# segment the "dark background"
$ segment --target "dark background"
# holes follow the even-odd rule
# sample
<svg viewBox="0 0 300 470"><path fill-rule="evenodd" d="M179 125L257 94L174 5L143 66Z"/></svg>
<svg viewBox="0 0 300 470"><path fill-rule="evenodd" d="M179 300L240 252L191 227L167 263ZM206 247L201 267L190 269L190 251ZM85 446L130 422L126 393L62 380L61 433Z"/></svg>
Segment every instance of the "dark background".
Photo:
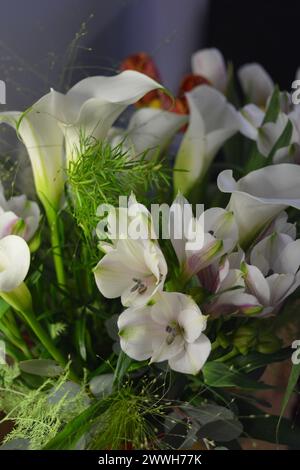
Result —
<svg viewBox="0 0 300 470"><path fill-rule="evenodd" d="M283 0L279 1L261 0L244 1L240 0L51 0L0 0L0 79L5 80L7 85L7 109L24 108L36 100L52 86L57 89L62 89L61 72L64 67L64 80L69 84L89 74L110 74L117 71L120 61L129 54L145 50L154 57L159 67L165 85L175 93L182 75L190 71L190 57L193 52L203 47L215 46L221 50L227 60L232 60L236 67L246 62L253 61L261 62L281 87L289 89L300 60L298 49L300 42L300 3L296 0ZM76 47L67 48L80 29L83 22L87 24Z"/></svg>

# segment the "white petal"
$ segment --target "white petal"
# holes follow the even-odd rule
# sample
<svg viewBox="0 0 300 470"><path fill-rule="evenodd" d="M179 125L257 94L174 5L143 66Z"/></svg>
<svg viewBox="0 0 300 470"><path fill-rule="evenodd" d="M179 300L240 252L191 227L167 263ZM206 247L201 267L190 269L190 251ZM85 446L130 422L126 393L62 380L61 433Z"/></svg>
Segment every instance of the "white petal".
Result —
<svg viewBox="0 0 300 470"><path fill-rule="evenodd" d="M238 76L244 93L249 101L260 106L264 106L268 98L273 92L274 84L271 78L264 68L260 64L254 63L246 64L238 69Z"/></svg>
<svg viewBox="0 0 300 470"><path fill-rule="evenodd" d="M203 49L193 54L191 60L193 73L204 77L210 81L212 85L224 93L226 87L227 81L227 74L226 65L223 57L221 53L218 49L214 48L208 49Z"/></svg>
<svg viewBox="0 0 300 470"><path fill-rule="evenodd" d="M286 244L282 247L280 251L278 249L277 255L274 260L274 271L278 273L290 273L294 274L298 271L300 264L300 239L293 241L290 238L290 243ZM288 235L285 236L288 237Z"/></svg>
<svg viewBox="0 0 300 470"><path fill-rule="evenodd" d="M265 114L259 107L253 104L248 104L241 109L238 114L239 122L239 131L245 136L253 140L256 140L258 136L258 132L257 130L261 125L263 121Z"/></svg>
<svg viewBox="0 0 300 470"><path fill-rule="evenodd" d="M291 274L273 274L266 279L268 283L271 295L270 305L275 307L279 304L299 286L300 280L297 283L296 280L295 275Z"/></svg>
<svg viewBox="0 0 300 470"><path fill-rule="evenodd" d="M20 237L14 235L10 235L0 239L0 291L7 292L11 291L20 285L24 280L28 272L30 264L30 251L26 242Z"/></svg>
<svg viewBox="0 0 300 470"><path fill-rule="evenodd" d="M233 107L227 102L225 97L216 90L209 86L203 85L196 88L186 95L188 101L190 112L190 119L188 128L183 139L176 158L175 167L174 180L175 190L183 192L185 194L191 189L193 185L203 177L217 152L227 139L233 135L238 129L238 121L237 114Z"/></svg>
<svg viewBox="0 0 300 470"><path fill-rule="evenodd" d="M134 150L134 156L141 154L147 150L147 158L158 154L166 148L177 131L188 121L188 117L184 115L181 115L157 109L149 108L142 108L134 113L130 121L127 131L125 135L126 139L126 144Z"/></svg>
<svg viewBox="0 0 300 470"><path fill-rule="evenodd" d="M180 326L181 326L183 330L183 334L185 341L189 343L193 343L200 335L206 328L207 319L201 312L198 306L190 298L190 305L185 307L181 312L178 318L178 322Z"/></svg>
<svg viewBox="0 0 300 470"><path fill-rule="evenodd" d="M8 211L0 214L0 239L1 239L6 236L11 234L15 225L18 221L19 219L17 215L10 211Z"/></svg>
<svg viewBox="0 0 300 470"><path fill-rule="evenodd" d="M211 344L208 338L203 334L201 334L197 341L193 343L186 343L185 348L181 353L174 357L169 360L169 364L170 368L174 370L183 373L196 375L199 372L205 363L210 353L211 349Z"/></svg>
<svg viewBox="0 0 300 470"><path fill-rule="evenodd" d="M255 296L261 304L268 306L270 302L270 291L268 283L259 269L255 266L245 264L246 266L245 284L249 292Z"/></svg>
<svg viewBox="0 0 300 470"><path fill-rule="evenodd" d="M122 350L130 357L136 360L144 360L150 358L153 352L152 343L152 338L156 331L156 324L152 321L148 306L143 308L130 308L124 311L120 316L118 320L118 326Z"/></svg>
<svg viewBox="0 0 300 470"><path fill-rule="evenodd" d="M193 217L192 208L187 199L180 193L178 193L170 208L169 215L169 231L172 245L177 256L179 263L181 264L185 261L186 257L185 247L186 243L186 239L187 231Z"/></svg>
<svg viewBox="0 0 300 470"><path fill-rule="evenodd" d="M283 132L286 126L289 121L288 117L284 113L279 113L278 117L276 122L269 122L265 124L259 129L258 134L257 145L259 150L261 154L267 157L270 153Z"/></svg>
<svg viewBox="0 0 300 470"><path fill-rule="evenodd" d="M262 228L270 223L273 218L283 210L289 206L300 209L300 187L299 183L300 175L300 166L291 164L279 164L270 166L251 172L237 182L233 178L231 170L225 170L219 174L217 183L220 190L226 193L232 193L231 199L227 208L233 211L239 228L239 239L242 244L247 242L257 234Z"/></svg>
<svg viewBox="0 0 300 470"><path fill-rule="evenodd" d="M285 247L293 241L291 237L285 234L280 234L275 232L271 235L264 238L252 248L250 256L250 263L258 267L263 274L267 275L270 269L276 272L285 272L277 269L276 261L281 254Z"/></svg>

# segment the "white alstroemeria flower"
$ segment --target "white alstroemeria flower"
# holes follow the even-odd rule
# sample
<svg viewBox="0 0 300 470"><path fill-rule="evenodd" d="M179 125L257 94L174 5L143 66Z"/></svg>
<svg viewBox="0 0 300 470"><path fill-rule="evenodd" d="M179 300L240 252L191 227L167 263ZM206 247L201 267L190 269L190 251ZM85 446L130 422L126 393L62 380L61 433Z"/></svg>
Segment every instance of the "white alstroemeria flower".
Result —
<svg viewBox="0 0 300 470"><path fill-rule="evenodd" d="M28 246L24 239L15 235L8 235L0 240L0 293L8 293L19 287L23 282L28 272L30 264L30 251Z"/></svg>
<svg viewBox="0 0 300 470"><path fill-rule="evenodd" d="M95 279L98 288L103 295L108 298L114 298L121 297L122 304L125 306L138 306L145 305L158 291L162 290L167 272L167 266L163 255L157 243L150 240L143 240L119 239L115 248L109 251L100 261L94 271Z"/></svg>
<svg viewBox="0 0 300 470"><path fill-rule="evenodd" d="M261 126L265 116L265 112L255 104L248 104L242 108L238 113L239 123L240 121L239 131L245 136L252 140L257 141L258 139L258 130Z"/></svg>
<svg viewBox="0 0 300 470"><path fill-rule="evenodd" d="M264 108L269 97L272 93L274 88L274 83L270 76L263 67L259 64L255 63L246 64L239 68L238 73L238 77L240 81L243 91L248 101Z"/></svg>
<svg viewBox="0 0 300 470"><path fill-rule="evenodd" d="M235 248L238 238L238 228L234 219L233 213L220 208L212 208L207 210L196 220L193 218L192 209L188 202L183 196L179 194L174 201L170 209L170 231L171 241L184 274L189 278L222 257L225 253L229 253ZM178 232L178 224L182 224L182 229ZM202 234L202 239L196 242L200 234ZM196 246L200 243L202 247Z"/></svg>
<svg viewBox="0 0 300 470"><path fill-rule="evenodd" d="M217 182L219 189L223 192L232 194L226 210L233 211L239 230L239 242L242 246L251 242L258 233L265 227L282 211L290 206L300 209L300 166L291 164L277 164L279 165L268 166L250 173L238 181L234 180L231 170L225 170L219 174Z"/></svg>
<svg viewBox="0 0 300 470"><path fill-rule="evenodd" d="M111 206L99 206L97 213L97 215L102 216L107 213L106 217L101 219L96 228L96 234L100 241L98 245L99 249L106 253L116 247L117 241L120 239L125 239L129 238L137 240L147 240L145 239L157 240L155 229L151 214L143 204L138 203L134 194L132 193L128 199L127 207L120 207L116 208Z"/></svg>
<svg viewBox="0 0 300 470"><path fill-rule="evenodd" d="M267 157L270 153L285 129L289 121L291 122L286 114L280 112L275 122L269 122L264 124L258 129L257 144L258 149L263 156ZM274 156L275 161L279 161L286 156L288 156L290 147L293 143L297 143L298 137L296 132L293 126L293 130L291 140L288 146L283 147L277 150Z"/></svg>
<svg viewBox="0 0 300 470"><path fill-rule="evenodd" d="M129 157L133 159L137 158L147 151L147 159L159 154L167 148L177 131L188 122L188 116L174 113L158 109L150 108L143 108L136 111L131 118L128 126L126 130L119 129L118 131L114 131L111 138L112 146L122 143L124 147L128 150Z"/></svg>
<svg viewBox="0 0 300 470"><path fill-rule="evenodd" d="M151 362L161 362L167 360L171 369L186 374L197 374L206 362L211 350L211 344L208 338L202 333L206 327L206 318L192 299L184 294L163 292L157 298L153 305L140 308L130 308L124 311L119 317L118 324L122 350L135 360L143 360L151 358Z"/></svg>
<svg viewBox="0 0 300 470"><path fill-rule="evenodd" d="M209 48L200 50L193 54L191 60L192 70L193 74L199 75L205 78L216 88L220 91L224 93L226 88L228 78L227 75L226 63L222 54L218 49L214 48Z"/></svg>
<svg viewBox="0 0 300 470"><path fill-rule="evenodd" d="M39 206L34 201L28 201L25 195L17 196L13 197L8 200L5 199L3 187L0 182L0 239L11 234L19 235L27 241L30 241L38 228L40 217L40 213Z"/></svg>
<svg viewBox="0 0 300 470"><path fill-rule="evenodd" d="M175 191L180 191L185 194L192 189L195 184L200 182L217 153L226 140L232 136L237 132L239 125L237 113L233 106L227 102L226 98L222 94L212 87L205 85L200 85L186 95L190 111L190 119L189 124L176 157L175 167L174 178Z"/></svg>
<svg viewBox="0 0 300 470"><path fill-rule="evenodd" d="M273 234L260 241L251 251L250 258L250 264L243 263L243 268L245 284L249 293L253 294L264 308L262 314L265 315L271 313L279 307L283 301L299 287L300 283L300 240L294 240L288 235L274 232Z"/></svg>
<svg viewBox="0 0 300 470"><path fill-rule="evenodd" d="M292 223L288 222L288 215L286 211L283 211L273 220L269 227L268 226L265 232L264 232L260 235L260 239L262 239L275 232L288 235L294 240L296 239L297 231L296 223Z"/></svg>
<svg viewBox="0 0 300 470"><path fill-rule="evenodd" d="M242 314L251 315L260 313L263 309L257 298L250 294L245 292L245 283L243 273L240 268L241 263L244 259L244 254L242 250L231 254L214 263L198 273L198 277L201 284L208 292L215 295L204 308L205 313L215 317L220 315L231 314Z"/></svg>

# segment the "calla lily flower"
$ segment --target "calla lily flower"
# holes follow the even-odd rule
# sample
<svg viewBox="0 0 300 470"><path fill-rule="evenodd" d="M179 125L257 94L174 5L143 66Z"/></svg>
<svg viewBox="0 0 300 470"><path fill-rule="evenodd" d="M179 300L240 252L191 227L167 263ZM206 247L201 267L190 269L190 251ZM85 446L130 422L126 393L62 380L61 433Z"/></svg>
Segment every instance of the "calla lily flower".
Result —
<svg viewBox="0 0 300 470"><path fill-rule="evenodd" d="M205 84L194 89L186 95L190 111L190 119L189 124L176 157L174 177L174 184L176 192L180 191L184 194L188 193L196 183L200 183L215 156L225 141L235 134L239 127L239 123L237 113L233 106L227 102L225 97L220 92Z"/></svg>
<svg viewBox="0 0 300 470"><path fill-rule="evenodd" d="M48 105L46 97L43 97L29 109L26 113L16 112L6 112L0 114L0 123L5 123L15 128L18 135L26 147L31 163L37 195L44 205L49 206L57 210L60 205L64 188L63 159L63 134L52 114L52 109Z"/></svg>
<svg viewBox="0 0 300 470"><path fill-rule="evenodd" d="M8 200L5 199L3 187L0 182L0 239L11 234L19 235L27 241L31 240L39 226L40 214L39 206L34 201L28 201L25 195L13 197Z"/></svg>
<svg viewBox="0 0 300 470"><path fill-rule="evenodd" d="M169 144L176 133L182 126L186 124L188 120L188 116L173 113L159 109L149 108L142 108L134 113L129 123L127 130L121 130L113 136L112 143L113 146L121 142L127 148L130 158L137 158L146 151L148 160L152 155L157 155L166 149Z"/></svg>
<svg viewBox="0 0 300 470"><path fill-rule="evenodd" d="M203 333L206 327L206 318L192 299L184 294L163 292L157 296L153 305L140 308L130 308L124 311L119 317L118 324L122 350L135 360L143 360L151 358L151 362L161 362L167 360L171 369L182 373L197 374L206 362L211 350L211 344L209 340Z"/></svg>
<svg viewBox="0 0 300 470"><path fill-rule="evenodd" d="M239 230L239 242L242 246L247 244L252 241L257 234L265 227L281 212L289 206L300 209L300 166L291 164L277 164L279 165L268 166L250 173L238 181L234 180L231 170L225 170L219 174L217 183L220 190L226 193L231 193L231 197L226 210L233 211Z"/></svg>
<svg viewBox="0 0 300 470"><path fill-rule="evenodd" d="M269 97L272 93L274 88L274 83L270 76L263 67L259 64L255 63L246 64L239 68L238 73L238 77L240 81L243 91L248 101L264 108L266 104Z"/></svg>
<svg viewBox="0 0 300 470"><path fill-rule="evenodd" d="M196 221L193 217L191 207L188 202L183 196L179 194L173 203L170 209L170 226L178 225L177 217L183 214L182 220L183 224L181 238L175 238L175 234L171 229L171 241L184 274L188 278L204 269L222 257L225 253L229 253L235 248L238 238L238 228L234 219L233 213L220 208L213 208L206 210ZM201 242L202 246L196 247L197 237L201 232L203 234Z"/></svg>
<svg viewBox="0 0 300 470"><path fill-rule="evenodd" d="M192 69L193 73L201 76L206 78L215 88L224 93L226 88L227 82L227 73L226 64L224 58L222 54L218 49L214 48L209 48L200 50L193 54L191 59Z"/></svg>
<svg viewBox="0 0 300 470"><path fill-rule="evenodd" d="M93 137L99 140L106 138L107 134L114 122L125 109L128 106L134 103L150 91L163 88L160 84L147 76L135 71L127 70L115 76L109 77L99 76L83 79L70 89L65 95L53 90L43 98L52 116L59 124L65 137L66 147L67 161L75 159L81 146L81 138L86 138Z"/></svg>
<svg viewBox="0 0 300 470"><path fill-rule="evenodd" d="M253 294L264 308L261 315L266 315L275 311L289 295L293 293L300 284L300 240L294 240L288 235L274 232L274 233L260 241L252 250L250 256L250 264L244 263L243 266L245 284L249 293Z"/></svg>
<svg viewBox="0 0 300 470"><path fill-rule="evenodd" d="M145 305L158 291L162 290L167 272L167 266L163 255L159 247L156 242L149 240L141 240L121 239L117 241L115 249L110 250L100 261L94 270L95 279L98 288L103 295L108 298L114 298L121 297L122 304L125 306L138 306Z"/></svg>

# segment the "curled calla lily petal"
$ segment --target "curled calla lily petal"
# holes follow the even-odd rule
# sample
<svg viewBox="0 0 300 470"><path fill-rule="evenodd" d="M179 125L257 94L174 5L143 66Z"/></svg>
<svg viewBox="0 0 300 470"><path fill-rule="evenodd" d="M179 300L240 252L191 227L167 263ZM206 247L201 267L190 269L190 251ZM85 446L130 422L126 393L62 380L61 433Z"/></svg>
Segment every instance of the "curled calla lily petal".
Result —
<svg viewBox="0 0 300 470"><path fill-rule="evenodd" d="M0 114L0 123L5 123L15 128L26 148L31 162L36 190L40 199L56 208L60 205L64 187L63 158L63 134L57 123L52 113L51 107L48 108L45 97L40 99L36 104L25 113L17 112L6 112Z"/></svg>
<svg viewBox="0 0 300 470"><path fill-rule="evenodd" d="M206 361L210 353L211 347L210 340L202 333L206 327L206 318L192 299L184 294L174 292L170 293L162 292L156 296L151 305L140 308L128 308L119 317L118 324L121 347L129 356L137 360L144 360L151 357L151 362L159 362L167 360L171 368L179 372L190 374L197 374Z"/></svg>
<svg viewBox="0 0 300 470"><path fill-rule="evenodd" d="M146 157L149 159L154 155L158 155L165 150L178 130L188 122L188 116L174 113L158 109L150 108L142 108L134 113L129 123L127 130L119 132L119 135L115 133L112 140L112 146L121 142L128 150L130 158L137 158L147 151Z"/></svg>
<svg viewBox="0 0 300 470"><path fill-rule="evenodd" d="M190 119L189 124L176 157L174 177L174 183L176 192L180 191L184 194L188 193L197 182L200 183L216 154L224 143L228 139L237 132L239 125L237 113L233 106L227 102L225 97L220 92L205 84L194 89L186 95L190 111Z"/></svg>
<svg viewBox="0 0 300 470"><path fill-rule="evenodd" d="M85 138L94 137L100 140L105 138L113 123L125 109L129 105L134 103L150 91L164 88L152 79L145 75L135 71L127 70L115 76L107 77L99 76L86 78L79 82L74 86L64 95L53 90L43 98L49 111L48 111L60 126L65 136L67 157L68 161L76 157L80 147L81 137Z"/></svg>
<svg viewBox="0 0 300 470"><path fill-rule="evenodd" d="M238 72L238 76L244 93L247 98L250 102L255 104L259 106L265 106L268 98L272 94L274 87L273 81L269 75L263 67L259 64L255 63L246 64L239 68Z"/></svg>
<svg viewBox="0 0 300 470"><path fill-rule="evenodd" d="M224 58L222 54L218 49L214 48L209 48L200 50L193 54L191 60L192 70L194 74L199 75L206 78L212 85L220 91L223 92L225 91L227 83L227 75L226 64Z"/></svg>
<svg viewBox="0 0 300 470"><path fill-rule="evenodd" d="M12 291L21 285L25 278L28 272L30 264L30 251L28 246L24 239L15 235L8 235L0 240L0 292L8 292Z"/></svg>
<svg viewBox="0 0 300 470"><path fill-rule="evenodd" d="M300 173L300 166L291 164L280 164L272 166L268 166L250 173L238 181L234 180L233 175L231 170L225 170L219 174L217 183L220 190L226 193L231 193L231 197L227 209L233 212L239 228L239 241L242 246L248 243L282 211L290 206L300 209L300 187L299 183Z"/></svg>

